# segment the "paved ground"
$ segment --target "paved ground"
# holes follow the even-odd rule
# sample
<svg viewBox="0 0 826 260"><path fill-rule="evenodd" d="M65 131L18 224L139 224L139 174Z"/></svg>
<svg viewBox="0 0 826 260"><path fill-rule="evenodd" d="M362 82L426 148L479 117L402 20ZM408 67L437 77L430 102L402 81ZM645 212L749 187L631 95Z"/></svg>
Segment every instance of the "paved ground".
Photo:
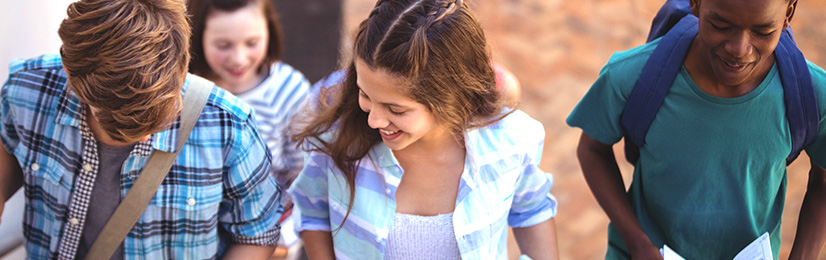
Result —
<svg viewBox="0 0 826 260"><path fill-rule="evenodd" d="M559 243L562 259L599 259L604 257L608 220L593 198L582 176L574 154L580 131L565 126L564 119L596 78L599 70L613 52L630 48L643 43L653 17L663 0L485 0L481 1L469 1L486 32L496 60L511 69L522 82L523 92L521 108L544 124L547 134L541 169L554 174L555 185L552 191L559 199L560 209L557 219ZM799 44L809 59L821 66L826 66L826 50L817 43L826 38L826 0L800 0L793 24ZM781 249L781 259L787 258L793 240L801 199L805 191L808 162L802 156L789 170L787 202L783 224L783 245ZM374 0L345 0L345 24L348 33L366 16L374 4ZM630 179L631 167L623 163L622 170L628 183ZM352 40L344 39L345 45ZM617 154L622 154L617 145ZM826 259L825 253L820 259Z"/></svg>

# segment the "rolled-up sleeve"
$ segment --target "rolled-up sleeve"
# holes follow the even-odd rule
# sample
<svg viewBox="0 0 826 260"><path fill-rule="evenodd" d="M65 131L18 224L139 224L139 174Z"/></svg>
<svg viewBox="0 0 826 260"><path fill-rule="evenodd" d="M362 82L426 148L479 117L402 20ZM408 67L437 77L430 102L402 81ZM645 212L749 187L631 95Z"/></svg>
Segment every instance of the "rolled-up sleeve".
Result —
<svg viewBox="0 0 826 260"><path fill-rule="evenodd" d="M229 150L228 161L224 169L225 176L224 181L224 202L221 206L223 212L219 218L220 224L232 234L232 243L268 246L275 245L278 239L280 227L278 222L283 210L281 203L281 189L275 180L269 173L271 161L271 155L257 131L253 117L249 117L244 124L237 128L236 134Z"/></svg>
<svg viewBox="0 0 826 260"><path fill-rule="evenodd" d="M534 148L535 153L527 153L524 157L523 168L519 176L516 181L513 203L508 218L508 224L512 227L525 227L535 225L543 222L555 216L557 211L557 201L550 191L553 181L552 175L541 170L538 166L541 158L544 141L544 130L542 135L537 135L541 137Z"/></svg>

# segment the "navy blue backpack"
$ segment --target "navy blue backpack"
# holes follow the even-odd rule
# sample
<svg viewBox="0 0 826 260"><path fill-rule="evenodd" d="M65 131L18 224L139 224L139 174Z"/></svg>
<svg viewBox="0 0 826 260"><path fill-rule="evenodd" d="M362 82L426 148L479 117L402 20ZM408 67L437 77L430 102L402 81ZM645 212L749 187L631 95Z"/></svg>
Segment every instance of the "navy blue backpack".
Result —
<svg viewBox="0 0 826 260"><path fill-rule="evenodd" d="M651 124L680 69L693 40L698 33L698 18L690 13L688 0L668 0L654 19L648 39L649 42L661 36L660 42L647 62L633 89L622 114L621 123L626 133L625 140L625 150L628 161L635 165L639 157L639 147L645 144L645 136ZM784 91L784 96L786 111L789 122L792 145L792 149L786 160L787 164L791 163L807 145L813 142L818 134L819 124L819 112L810 73L804 57L796 45L790 28L786 28L782 34L775 52L775 56Z"/></svg>

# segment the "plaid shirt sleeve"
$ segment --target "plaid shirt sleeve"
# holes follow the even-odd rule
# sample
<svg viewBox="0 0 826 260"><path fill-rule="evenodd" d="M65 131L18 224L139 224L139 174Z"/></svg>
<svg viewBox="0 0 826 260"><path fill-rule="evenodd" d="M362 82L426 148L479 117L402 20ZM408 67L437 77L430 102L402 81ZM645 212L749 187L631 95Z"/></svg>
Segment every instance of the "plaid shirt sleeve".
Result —
<svg viewBox="0 0 826 260"><path fill-rule="evenodd" d="M275 245L278 239L280 227L278 222L283 210L280 202L281 190L275 180L268 172L271 160L271 156L264 142L255 127L254 117L250 116L244 124L239 126L228 150L231 154L227 157L228 161L224 169L225 176L224 181L225 195L221 208L226 210L219 217L220 224L232 234L231 239L232 243L269 246Z"/></svg>

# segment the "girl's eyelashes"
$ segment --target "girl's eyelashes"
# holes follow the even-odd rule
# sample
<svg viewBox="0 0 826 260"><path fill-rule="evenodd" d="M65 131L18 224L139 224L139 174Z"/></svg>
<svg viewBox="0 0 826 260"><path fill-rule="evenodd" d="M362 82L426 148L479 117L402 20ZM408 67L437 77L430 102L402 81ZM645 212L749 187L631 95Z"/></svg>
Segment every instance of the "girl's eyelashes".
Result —
<svg viewBox="0 0 826 260"><path fill-rule="evenodd" d="M216 44L216 47L220 50L227 50L231 48L231 44L224 42L223 42Z"/></svg>
<svg viewBox="0 0 826 260"><path fill-rule="evenodd" d="M395 110L392 108L388 108L389 112L392 112L390 113L396 115L400 115L404 114L404 111L399 111Z"/></svg>
<svg viewBox="0 0 826 260"><path fill-rule="evenodd" d="M404 109L394 108L395 105L386 105L387 111L394 115L402 115L406 112ZM366 99L368 102L370 99L363 90L359 88L358 90L359 96L360 97Z"/></svg>

